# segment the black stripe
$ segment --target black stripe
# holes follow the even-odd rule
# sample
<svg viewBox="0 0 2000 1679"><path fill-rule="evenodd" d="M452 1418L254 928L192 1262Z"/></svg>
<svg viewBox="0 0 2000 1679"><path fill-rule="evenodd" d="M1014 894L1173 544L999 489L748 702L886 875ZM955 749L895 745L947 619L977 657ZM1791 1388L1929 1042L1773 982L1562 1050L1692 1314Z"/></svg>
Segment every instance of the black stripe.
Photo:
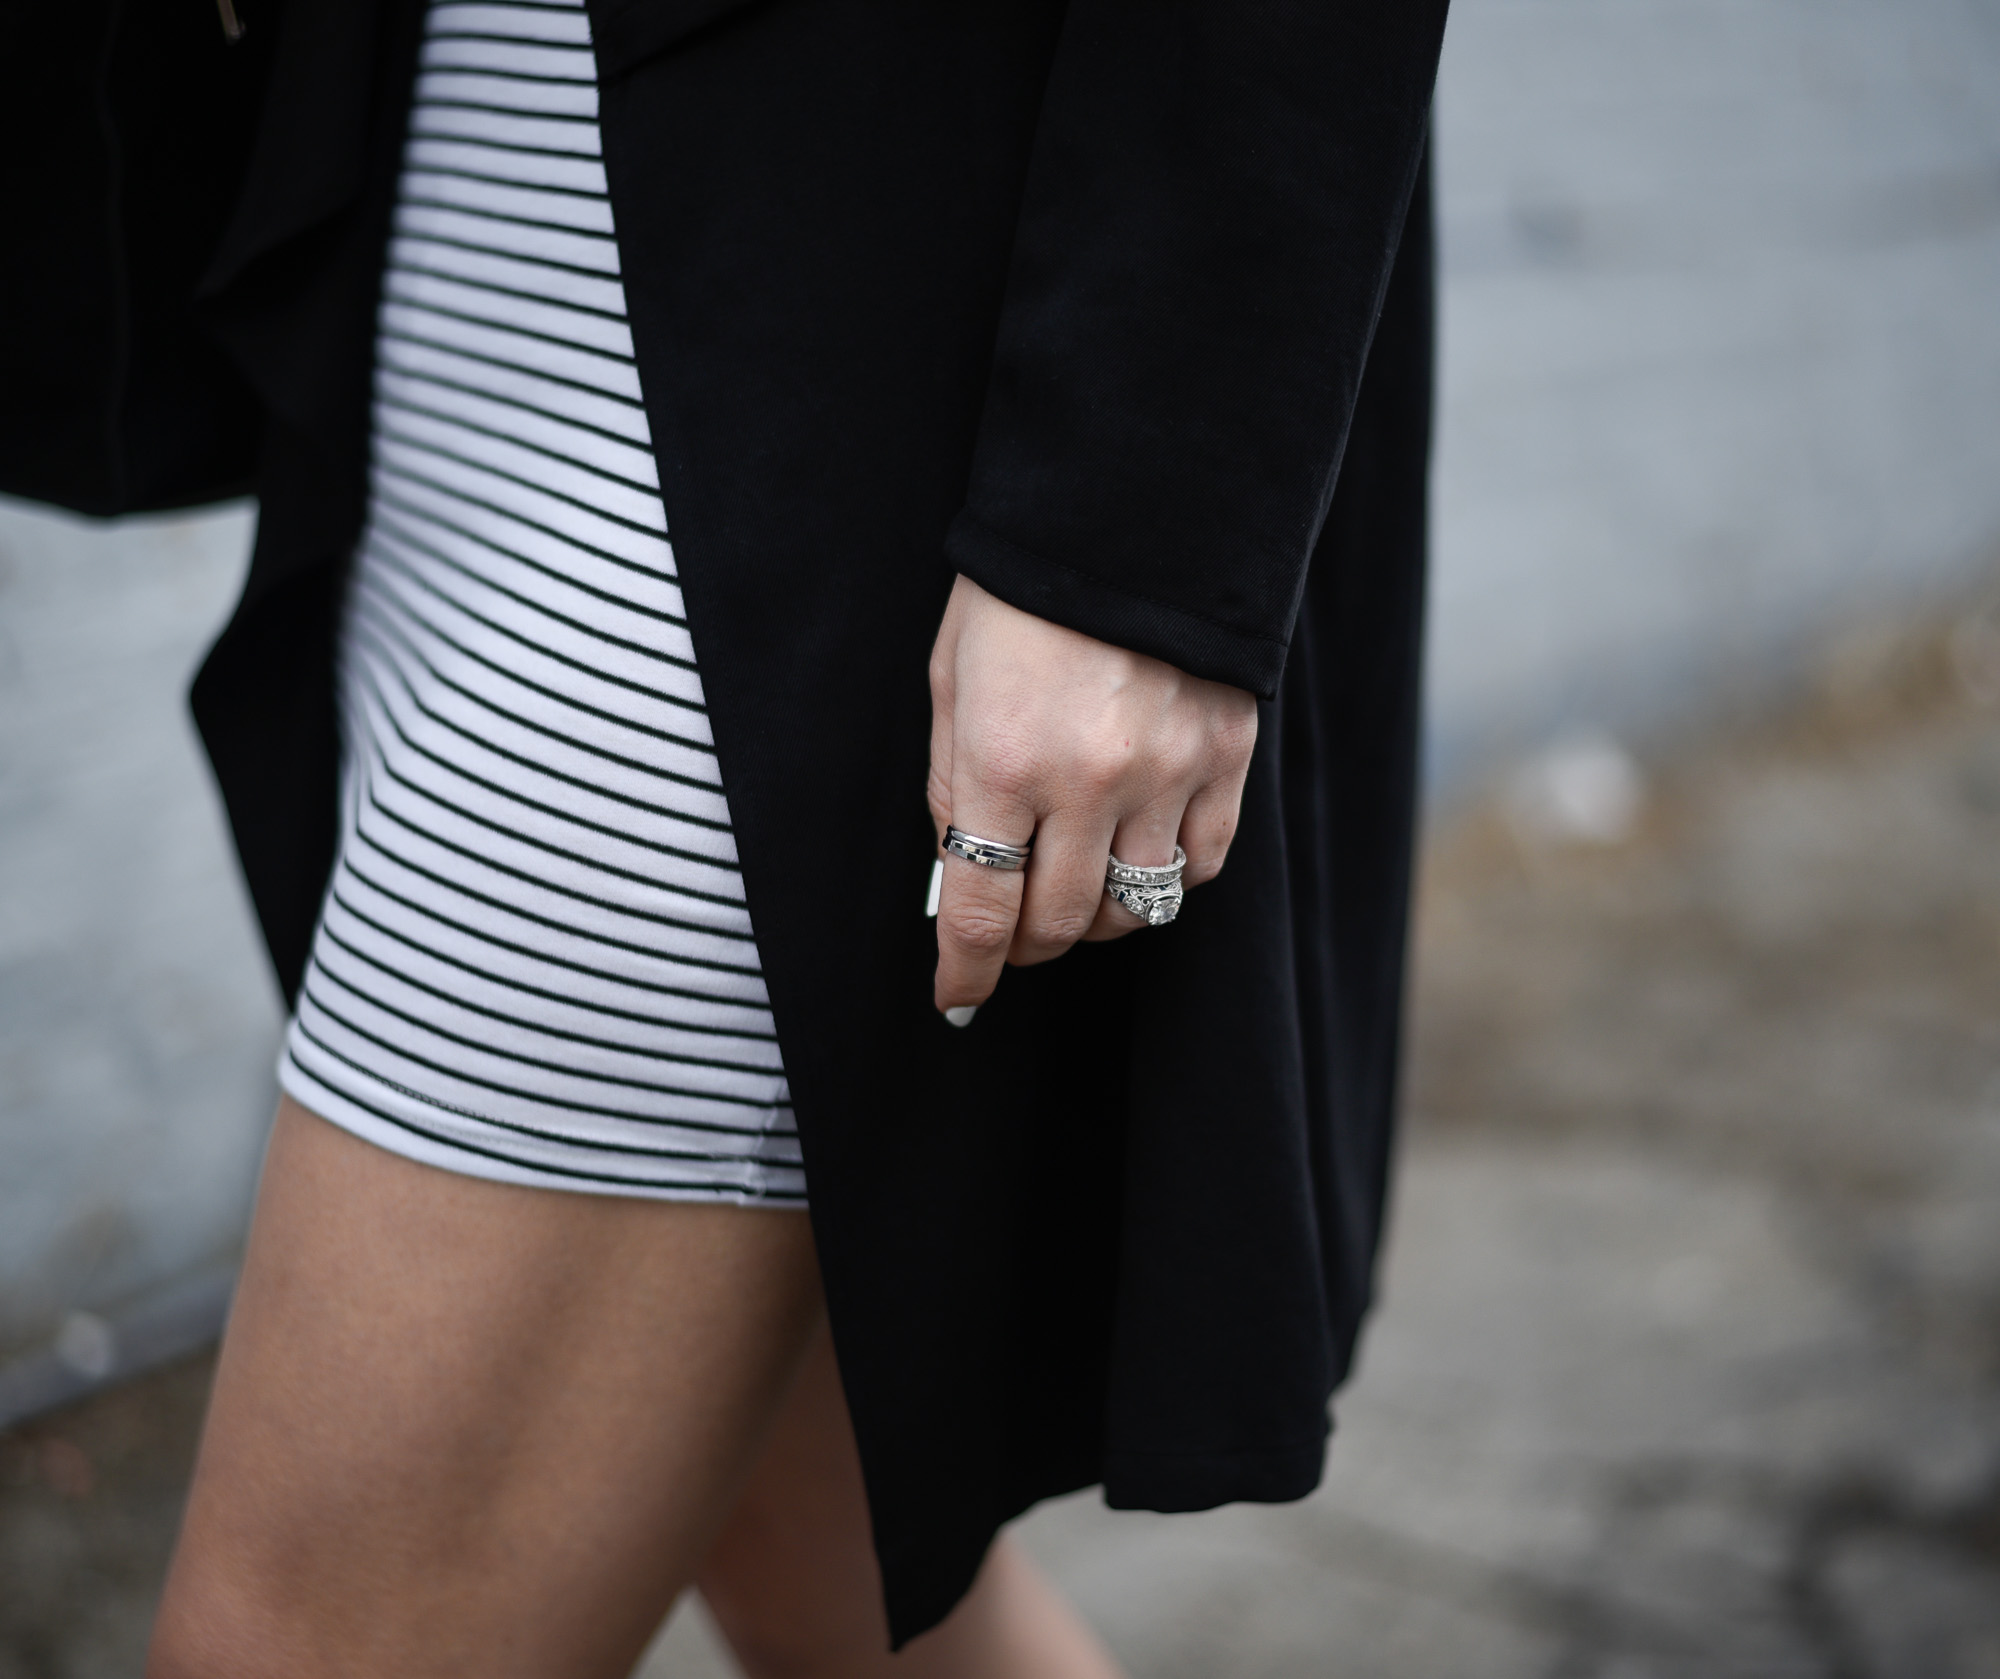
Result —
<svg viewBox="0 0 2000 1679"><path fill-rule="evenodd" d="M394 342L410 344L502 369L580 393L586 396L631 410L643 421L644 409L642 401L617 396L600 388L443 341L427 338L385 323L378 328L379 336ZM399 308L414 307L398 303Z"/></svg>
<svg viewBox="0 0 2000 1679"><path fill-rule="evenodd" d="M782 1069L721 1059L639 1047L560 1028L474 1003L387 966L384 962L324 926L320 934L326 942L371 970L456 1008L532 1034L661 1063L698 1065L765 1078L782 1076ZM313 960L315 968L326 973L347 990L387 1009L369 990L340 973L316 949ZM669 1022L653 1020L644 1023L656 1032L676 1030ZM736 1130L703 1122L678 1122L696 1129Z"/></svg>
<svg viewBox="0 0 2000 1679"><path fill-rule="evenodd" d="M481 245L445 234L392 226L392 237L408 240L418 240L516 262L523 266L579 276L600 284L618 284L622 282L622 270L606 271L565 262L545 255L527 257L518 252Z"/></svg>
<svg viewBox="0 0 2000 1679"><path fill-rule="evenodd" d="M662 951L654 947L577 928L573 924L527 910L427 868L383 844L357 817L353 832L387 861L456 895L484 905L522 921L541 926L585 944L621 950L653 961L762 980L761 968L694 956L680 950ZM395 821L393 814L370 802L369 808ZM706 931L698 928L676 928L680 931Z"/></svg>
<svg viewBox="0 0 2000 1679"><path fill-rule="evenodd" d="M517 789L476 775L460 764L452 763L408 735L389 700L369 673L359 677L376 691L383 711L400 744L411 753L430 762L449 775L483 789L516 806L553 818L564 824L596 832L629 845L728 874L741 874L740 865L666 842L638 837L614 826L577 815L574 811L530 798ZM398 665L395 670L407 702L424 712L424 703L416 694L407 676ZM713 901L746 908L742 900L716 896ZM442 727L457 729L454 725L425 710L425 714ZM394 665L394 653L384 648L381 655ZM690 895L704 897L711 895L688 889ZM470 740L469 731L457 730Z"/></svg>
<svg viewBox="0 0 2000 1679"><path fill-rule="evenodd" d="M418 162L411 160L405 164L405 174L436 175L505 187L518 191L544 192L588 202L609 203L608 191L599 188L562 186L539 181L524 181L512 176L497 176L462 167L431 161ZM456 141L427 136L417 136L419 143L477 145L476 141Z"/></svg>
<svg viewBox="0 0 2000 1679"><path fill-rule="evenodd" d="M390 273L421 276L544 307L562 309L581 315L629 326L628 316L621 310L600 307L500 283L413 259L410 250L404 249L389 266ZM547 266L512 253L482 252L487 261L507 263L528 271ZM405 232L395 236L405 246L431 242L430 236ZM613 287L620 285L617 276L598 275L599 283ZM455 243L451 249L466 248Z"/></svg>
<svg viewBox="0 0 2000 1679"><path fill-rule="evenodd" d="M507 338L547 345L567 355L591 358L605 364L608 370L636 371L636 357L624 353L597 349L585 343L508 321L496 322L490 318L472 315L432 302L416 300L390 292L385 297L385 302L401 309L460 323L481 332L501 334ZM597 385L585 385L586 389L633 406L641 406L640 399L622 397ZM558 309L564 307L558 300L547 300L543 306Z"/></svg>
<svg viewBox="0 0 2000 1679"><path fill-rule="evenodd" d="M406 431L396 431L391 433L406 447L453 462L573 507L589 515L666 544L670 540L664 525L658 529L592 504L580 497L554 489L487 461L445 447L438 443L414 436ZM552 455L582 474L598 476L589 465L571 458ZM377 397L379 404L392 415L404 406L393 397Z"/></svg>
<svg viewBox="0 0 2000 1679"><path fill-rule="evenodd" d="M393 1040L373 1034L333 1009L313 984L315 979L330 980L354 995L359 1002L413 1028L419 1034L523 1067L540 1070L589 1084L665 1096L717 1101L733 1107L750 1106L768 1111L775 1105L763 1098L717 1094L708 1090L663 1083L651 1079L585 1070L574 1065L501 1048L395 1006L350 984L322 962L314 961L304 984L304 996L338 1023L401 1056L433 1070L498 1089L519 1098L649 1124L680 1124L680 1120L637 1114L626 1114L503 1086L469 1074L461 1067L425 1058ZM681 1055L663 1056L626 1048L619 1052L641 1062L654 1062L664 1068L701 1065L732 1072L743 1072L762 1080L782 1078L782 1070L734 1067ZM724 1134L761 1135L763 1129L737 1130L715 1124L696 1127Z"/></svg>
<svg viewBox="0 0 2000 1679"><path fill-rule="evenodd" d="M754 934L733 932L661 911L638 908L540 878L532 872L502 862L468 846L427 831L378 796L371 777L366 796L369 808L422 843L428 843L481 867L551 895L640 922L752 947L750 955L755 956ZM363 834L369 843L402 866L416 868L407 856L388 847L375 834ZM552 922L570 935L591 942L616 942L572 924ZM502 904L514 914L528 915L518 904ZM453 882L451 889L476 896L461 882ZM761 976L761 970L754 966L732 970ZM731 970L732 964L711 961L709 965Z"/></svg>
<svg viewBox="0 0 2000 1679"><path fill-rule="evenodd" d="M424 106L447 103L429 96L422 85L425 78L446 75L475 75L510 82L577 89L594 87L594 60L589 74L574 76L506 69L483 64L420 62L417 101ZM591 48L570 43L535 41L509 44L552 53L581 54L590 62ZM546 113L524 107L520 114L540 116ZM433 36L431 40L453 38Z"/></svg>
<svg viewBox="0 0 2000 1679"><path fill-rule="evenodd" d="M657 485L629 478L602 466L515 433L480 423L468 417L463 410L430 406L406 394L392 397L381 392L379 373L376 403L403 412L422 415L474 435L489 438L575 468L642 495L659 496ZM421 377L388 369L392 376L422 384ZM635 445L625 445L643 453L647 452Z"/></svg>
<svg viewBox="0 0 2000 1679"><path fill-rule="evenodd" d="M595 1000L581 1002L574 994L555 991L492 971L419 942L379 920L342 895L338 875L329 887L329 901L377 935L423 958L458 970L483 983L570 1006L584 1012L703 1035L777 1043L776 1032L714 1025L620 1008ZM769 1015L769 1009L760 1004L733 1002L703 993L665 988L639 987L684 1001L700 1001L716 1006ZM506 946L520 954L554 962L522 947ZM572 972L589 973L576 964L559 963ZM429 916L432 920L463 930L441 916ZM325 935L340 942L328 927L321 928ZM424 914L413 902L405 903L415 913ZM370 882L371 890L394 896ZM630 983L599 975L610 983Z"/></svg>
<svg viewBox="0 0 2000 1679"><path fill-rule="evenodd" d="M663 572L637 559L620 555L506 507L402 465L376 459L376 476L390 477L431 490L451 502L478 509L526 529L536 531L580 553L633 572L652 581L679 584L678 572ZM411 501L394 499L378 489L376 499L411 517L426 518L480 546L506 553L511 551L477 531L455 524ZM693 661L640 644L628 643L630 651L691 670ZM638 532L652 542L671 555L671 539L663 532ZM599 634L596 639L609 641L615 638Z"/></svg>
<svg viewBox="0 0 2000 1679"><path fill-rule="evenodd" d="M600 349L583 340L570 338L504 318L497 320L426 299L412 298L388 289L384 302L405 310L464 324L480 332L504 334L507 338L547 345L565 354L591 358L606 364L607 370L636 371L636 356L620 351ZM557 298L537 299L539 307L558 312L570 307ZM637 405L637 399L623 398L594 385L585 388ZM407 271L391 267L391 276ZM448 275L442 283L455 283ZM593 238L598 235L578 235Z"/></svg>
<svg viewBox="0 0 2000 1679"><path fill-rule="evenodd" d="M414 137L428 139L435 138L522 154L594 161L602 164L601 150L594 153L579 152L572 149L509 140L503 141L483 135L440 130L421 130L414 125L417 112L413 112L411 132Z"/></svg>
<svg viewBox="0 0 2000 1679"><path fill-rule="evenodd" d="M568 338L519 324L516 317L471 314L463 308L449 308L386 286L385 297L407 309L422 311L491 330L504 330L514 336L543 341L564 349L596 356L620 366L636 368L636 358L621 351L602 350L583 339ZM576 305L561 299L494 286L476 279L463 278L448 271L396 262L389 265L388 280L411 277L488 293L554 313L572 313L584 318L630 328L625 315L587 305ZM524 266L540 266L525 261Z"/></svg>
<svg viewBox="0 0 2000 1679"><path fill-rule="evenodd" d="M579 1180L651 1188L719 1192L731 1188L753 1198L805 1201L804 1193L708 1183L677 1183L597 1173L525 1161L492 1149L448 1138L427 1130L406 1119L384 1111L342 1089L332 1093L372 1116L447 1148L495 1160L525 1171ZM385 1086L428 1106L443 1106L378 1078ZM765 1169L797 1171L801 1169L788 1163L749 1162ZM301 1030L317 1048L344 1061L344 1057ZM301 1067L307 1075L319 1080L319 1075ZM462 1115L478 1122L478 1115Z"/></svg>
<svg viewBox="0 0 2000 1679"><path fill-rule="evenodd" d="M672 584L679 593L680 583L677 570L661 571L657 565L602 549L520 515L470 496L415 472L404 471L383 463L382 471L418 484L451 502L480 509L550 537L565 546L652 583ZM394 495L378 484L373 493L374 504L388 507L401 518L418 520L452 533L479 548L511 558L526 566L540 565L518 549L414 501ZM671 533L645 532L648 537L673 557ZM685 626L685 620L656 607L648 610Z"/></svg>
<svg viewBox="0 0 2000 1679"><path fill-rule="evenodd" d="M417 380L542 417L635 449L649 450L648 444L558 410L544 408L509 395L498 393L429 371L419 371L384 361L381 365L405 379Z"/></svg>
<svg viewBox="0 0 2000 1679"><path fill-rule="evenodd" d="M431 17L450 5L472 3L503 9L563 14L573 16L585 11L581 0L434 0Z"/></svg>
<svg viewBox="0 0 2000 1679"><path fill-rule="evenodd" d="M497 593L512 599L550 621L566 625L592 641L621 649L645 660L694 673L694 660L602 631L504 587L458 561L426 549L385 520L378 520L372 528L370 547L376 561L392 569L410 573L416 583L469 618L526 647L588 674L598 674L593 668L527 639L524 635L488 621L479 612L454 599L415 574L407 559L385 548L396 543L414 549ZM421 519L424 510L383 501L400 517ZM627 680L604 675L602 680L642 693L654 692ZM460 530L441 519L432 521L475 543L477 534ZM485 545L505 555L507 551L496 544ZM695 709L693 702L682 701L684 708Z"/></svg>
<svg viewBox="0 0 2000 1679"><path fill-rule="evenodd" d="M662 819L713 832L731 833L729 823L691 814L606 788L473 734L469 729L429 707L397 665L398 675L404 683L411 703L429 720L492 755L588 793ZM414 646L409 651L438 683L450 688L476 706L503 718L512 716L473 691L440 675ZM703 858L697 853L692 856L724 869L737 867L719 860Z"/></svg>
<svg viewBox="0 0 2000 1679"><path fill-rule="evenodd" d="M410 1051L384 1037L358 1025L310 990L310 973L305 1001L350 1032L408 1062L450 1078L519 1100L562 1110L638 1124L676 1125L679 1121L522 1090ZM606 1079L557 1066L552 1069L564 1075L666 1095L775 1112L778 1105L751 1098L714 1096L707 1092L647 1084L641 1081ZM520 1124L484 1116L466 1115L501 1128L542 1136L554 1141L570 1141L580 1146L610 1149L618 1146L537 1131ZM293 1018L310 1037L334 1054L341 1054L303 1024L303 1010ZM477 1050L483 1047L471 1041L427 1028L439 1036ZM678 1158L701 1159L712 1158L741 1159L736 1156L712 1156L686 1152ZM737 1135L760 1136L767 1134L760 1128L746 1128ZM638 1153L652 1152L637 1147L620 1151Z"/></svg>
<svg viewBox="0 0 2000 1679"><path fill-rule="evenodd" d="M398 786L473 825L528 848L634 884L695 901L747 914L745 903L737 899L621 867L507 827L463 807L433 789L402 774L385 756L378 765L382 773ZM409 744L393 714L388 719L400 739ZM449 773L458 773L434 758ZM728 937L748 937L729 932Z"/></svg>
<svg viewBox="0 0 2000 1679"><path fill-rule="evenodd" d="M526 108L493 104L468 98L442 96L432 91L419 96L418 108L429 111L458 110L471 111L516 122L527 121L566 125L581 130L588 130L599 145L598 151L587 153L564 153L560 155L601 156L601 134L599 117L593 116L581 117L564 113L554 113ZM454 74L478 74L482 72L447 69L429 72L433 75Z"/></svg>
<svg viewBox="0 0 2000 1679"><path fill-rule="evenodd" d="M714 746L649 725L636 723L522 676L462 644L457 638L431 621L415 605L392 590L376 590L458 655L518 686L541 695L570 710L597 717L636 732L671 742L714 756ZM576 738L508 710L483 693L444 677L414 647L427 670L468 700L495 715L605 761L719 795L722 787L616 753L596 744ZM574 668L610 685L706 716L706 707L606 673L596 673L580 661L540 647L523 636L494 626L494 632L556 663ZM408 571L381 546L379 529L370 550L375 570ZM711 819L690 815L686 819L701 826L715 826ZM641 804L640 808L668 808Z"/></svg>
<svg viewBox="0 0 2000 1679"><path fill-rule="evenodd" d="M598 981L652 994L672 996L711 1004L770 1012L767 1005L724 997L687 986L631 978L500 937L492 931L466 923L378 882L343 849L338 867L375 892L415 914L482 944L546 965L566 970Z"/></svg>
<svg viewBox="0 0 2000 1679"><path fill-rule="evenodd" d="M569 223L549 221L423 195L406 189L400 196L399 205L434 208L468 216L480 220L555 232L578 238L603 240L615 246L615 234L592 228L581 228ZM511 189L521 191L553 190L525 184ZM508 247L495 247L506 252Z"/></svg>
<svg viewBox="0 0 2000 1679"><path fill-rule="evenodd" d="M437 23L433 16L433 26L426 29L425 44L435 41L481 41L539 50L562 51L591 51L591 43L529 35L504 34Z"/></svg>
<svg viewBox="0 0 2000 1679"><path fill-rule="evenodd" d="M636 368L636 359L622 351L600 349L584 338L571 338L521 324L518 315L470 313L465 300L456 309L410 293L413 285L435 282L440 286L460 287L506 299L509 306L525 304L532 310L544 310L556 315L574 314L586 320L626 327L626 317L585 305L575 305L560 299L498 287L441 270L396 263L389 267L384 299L406 309L460 321L486 330L502 330L515 337L543 342L567 351L590 355L620 367ZM398 281L408 281L412 284L398 287Z"/></svg>

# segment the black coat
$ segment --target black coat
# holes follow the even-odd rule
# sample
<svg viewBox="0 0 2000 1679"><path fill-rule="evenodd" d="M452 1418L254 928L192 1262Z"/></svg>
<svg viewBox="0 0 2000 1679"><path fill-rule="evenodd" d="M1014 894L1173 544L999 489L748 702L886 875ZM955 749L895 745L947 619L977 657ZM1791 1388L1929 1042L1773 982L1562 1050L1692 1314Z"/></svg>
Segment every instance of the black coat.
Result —
<svg viewBox="0 0 2000 1679"><path fill-rule="evenodd" d="M1303 1496L1321 1474L1329 1396L1349 1367L1381 1227L1396 1072L1413 805L1431 347L1430 219L1422 159L1444 0L592 0L606 153L639 362L672 535L804 1149L815 1231L897 1639L935 1623L964 1591L996 1526L1038 1499L1101 1480L1111 1504L1167 1510ZM243 602L198 679L194 699L277 969L298 983L335 839L334 610L363 512L373 318L420 20L419 0L288 0L248 180L210 275L210 318L265 408L259 540ZM1228 869L1191 895L1177 924L1008 974L969 1030L952 1030L931 1009L926 655L955 571L1026 610L1259 694L1262 726ZM827 834L851 849L831 867L816 852Z"/></svg>

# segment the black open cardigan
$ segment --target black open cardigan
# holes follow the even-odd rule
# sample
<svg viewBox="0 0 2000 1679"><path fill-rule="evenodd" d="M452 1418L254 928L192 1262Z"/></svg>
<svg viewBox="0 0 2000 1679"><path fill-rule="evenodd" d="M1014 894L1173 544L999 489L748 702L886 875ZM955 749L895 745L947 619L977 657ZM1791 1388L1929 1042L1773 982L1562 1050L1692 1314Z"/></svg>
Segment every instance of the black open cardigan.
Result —
<svg viewBox="0 0 2000 1679"><path fill-rule="evenodd" d="M1349 1368L1381 1228L1395 1084L1412 829L1431 351L1430 233L1423 152L1445 0L592 0L604 141L639 363L671 528L804 1148L816 1238L897 1640L941 1619L966 1588L997 1525L1040 1498L1100 1481L1112 1505L1172 1510L1303 1496L1321 1474L1330 1394ZM242 0L270 58L268 90L242 188L205 283L206 315L261 407L259 540L242 601L193 694L280 980L297 985L335 842L337 761L331 629L364 508L374 313L421 20L415 0ZM1173 925L1007 975L970 1030L950 1029L931 1008L926 655L955 571L1026 610L1260 695L1262 725L1231 861Z"/></svg>

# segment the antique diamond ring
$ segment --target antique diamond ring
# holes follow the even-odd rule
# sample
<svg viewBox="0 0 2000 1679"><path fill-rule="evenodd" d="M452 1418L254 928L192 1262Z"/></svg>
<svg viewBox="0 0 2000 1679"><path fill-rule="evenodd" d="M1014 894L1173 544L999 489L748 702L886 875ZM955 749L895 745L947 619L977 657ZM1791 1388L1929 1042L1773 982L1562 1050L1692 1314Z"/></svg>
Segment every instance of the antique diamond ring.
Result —
<svg viewBox="0 0 2000 1679"><path fill-rule="evenodd" d="M954 826L948 826L943 848L948 854L981 866L1007 872L1022 870L1027 865L1033 844L1018 846L968 835Z"/></svg>
<svg viewBox="0 0 2000 1679"><path fill-rule="evenodd" d="M1114 856L1109 859L1106 872L1106 890L1114 901L1152 926L1163 926L1175 920L1184 896L1181 878L1186 862L1185 851L1177 845L1172 863L1166 865L1144 866L1123 863Z"/></svg>

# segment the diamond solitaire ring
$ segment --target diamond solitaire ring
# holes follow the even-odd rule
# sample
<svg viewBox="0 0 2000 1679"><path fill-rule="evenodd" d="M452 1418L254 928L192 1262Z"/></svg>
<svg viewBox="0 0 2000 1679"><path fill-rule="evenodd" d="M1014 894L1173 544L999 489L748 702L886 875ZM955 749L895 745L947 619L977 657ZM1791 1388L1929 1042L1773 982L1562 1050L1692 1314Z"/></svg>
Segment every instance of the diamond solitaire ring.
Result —
<svg viewBox="0 0 2000 1679"><path fill-rule="evenodd" d="M1172 862L1166 865L1144 866L1123 863L1114 856L1109 859L1106 872L1106 891L1121 907L1155 927L1171 923L1179 912L1184 895L1181 879L1186 862L1186 853L1177 844Z"/></svg>
<svg viewBox="0 0 2000 1679"><path fill-rule="evenodd" d="M968 835L954 826L947 826L943 848L946 853L977 865L1005 872L1019 871L1027 866L1033 844L1018 846Z"/></svg>

